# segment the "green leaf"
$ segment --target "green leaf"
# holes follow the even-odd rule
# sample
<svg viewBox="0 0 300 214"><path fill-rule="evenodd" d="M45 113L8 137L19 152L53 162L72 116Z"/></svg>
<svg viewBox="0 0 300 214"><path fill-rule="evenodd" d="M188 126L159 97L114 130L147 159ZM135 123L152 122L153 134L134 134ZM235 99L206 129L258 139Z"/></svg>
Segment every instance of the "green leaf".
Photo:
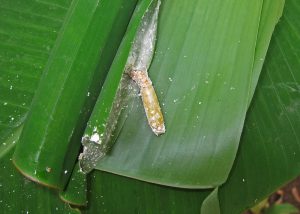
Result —
<svg viewBox="0 0 300 214"><path fill-rule="evenodd" d="M250 209L251 213L256 214L261 214L261 211L265 208L269 206L269 204L268 199L270 198L265 198L265 199L256 204L255 206Z"/></svg>
<svg viewBox="0 0 300 214"><path fill-rule="evenodd" d="M155 213L172 213L176 214L189 213L199 213L202 202L210 192L209 190L189 190L162 186L120 176L118 176L108 173L96 170L91 173L90 190L88 195L89 201L89 205L87 210L83 210L83 213L97 213L101 212L112 213L144 213L148 214Z"/></svg>
<svg viewBox="0 0 300 214"><path fill-rule="evenodd" d="M109 149L111 147L112 141L111 137L117 124L120 112L124 105L129 105L126 102L130 92L128 91L129 77L124 75L127 59L135 37L136 33L138 30L141 22L144 22L143 17L149 14L155 6L157 1L147 0L143 1L140 1L136 8L127 30L126 34L123 39L122 43L111 67L95 106L82 139L84 150L80 157L80 165L84 172L88 172L92 170L97 162Z"/></svg>
<svg viewBox="0 0 300 214"><path fill-rule="evenodd" d="M2 213L53 213L57 212L66 213L79 213L79 210L73 210L59 199L56 193L38 185L33 183L20 174L12 164L11 159L15 145L22 130L22 125L26 116L43 70L48 59L49 55L57 36L57 33L61 27L71 0L59 1L55 3L52 1L42 1L24 0L20 1L2 0L0 2L0 92L0 167L1 171L0 180L0 204Z"/></svg>
<svg viewBox="0 0 300 214"><path fill-rule="evenodd" d="M200 0L187 3L183 1L164 1L161 6L156 53L149 72L161 102L164 113L167 131L164 135L157 137L149 129L141 102L137 95L133 102L133 109L129 112L123 114L128 115L120 133L110 154L100 161L96 168L102 170L151 182L172 186L190 188L204 188L218 186L226 181L235 157L251 92L254 59L263 3L262 1L214 1ZM273 30L268 30L260 35L265 42L260 43L260 47L265 53ZM278 10L275 6L276 11L263 11L270 14L272 26L278 21ZM282 1L275 1L275 5L282 5Z"/></svg>
<svg viewBox="0 0 300 214"><path fill-rule="evenodd" d="M253 109L256 109L257 118L255 132L251 132L252 137L245 142L245 135L249 138L249 128L254 124L249 118L246 122L247 127L244 131L241 148L238 153L238 158L229 177L229 181L222 186L219 191L221 210L222 213L238 213L262 199L278 188L284 183L292 179L299 174L299 156L295 156L290 151L299 152L298 140L297 133L293 131L288 123L280 124L281 120L275 120L279 114L271 109L274 108L283 107L278 99L283 99L287 96L283 93L288 88L277 87L281 92L277 97L277 102L273 102L269 105L264 101L271 93L267 93L256 101L258 94L262 95L269 87L265 88L264 82L270 83L270 79L273 75L278 76L279 72L285 75L287 70L291 77L293 74L297 82L300 78L296 75L300 67L297 58L300 49L299 34L295 29L299 29L300 23L298 18L300 7L296 0L287 2L283 17L271 43L262 76L258 86L258 91L255 96L248 117L253 117ZM102 176L102 180L115 178L115 184L119 184L120 189L125 188L131 181L124 178L103 173L100 175L95 174L95 179ZM295 111L293 125L299 125L299 113ZM283 138L279 146L273 142L280 142L274 139L279 135ZM91 200L96 200L95 198L100 196L93 191ZM184 204L181 205L193 213L194 209ZM297 90L291 90L293 97L297 97ZM142 198L149 196L154 198L154 194L150 194L145 196L138 195ZM268 118L274 121L267 124L264 122ZM160 187L166 191L172 191L172 188L168 188ZM154 206L160 203L155 201L150 205L149 206ZM204 199L200 192L198 196L193 196ZM285 49L278 48L285 44ZM260 112L260 108L265 109L265 112ZM273 65L272 68L267 69L268 65ZM107 205L106 209L114 209ZM130 194L121 192L125 195L131 196ZM261 128L265 134L262 136ZM131 205L135 207L136 201ZM131 209L132 207L122 207L124 208ZM191 197L191 193L185 197ZM102 187L107 184L101 183ZM98 204L92 206L103 206ZM260 103L259 107L255 104ZM269 72L273 70L278 72ZM167 202L165 206L170 205ZM255 136L259 137L259 141ZM267 145L264 140L266 138ZM272 166L272 170L268 169ZM174 195L172 197L180 197ZM152 210L160 210L154 208ZM279 131L284 129L284 132ZM108 198L113 198L113 195ZM165 198L158 196L161 199ZM284 152L289 151L289 153Z"/></svg>
<svg viewBox="0 0 300 214"><path fill-rule="evenodd" d="M271 38L271 36L277 23L282 15L285 3L285 0L278 0L276 5L275 3L274 5L274 1L268 0L264 0L263 5L261 16L259 29L257 39L254 62L253 71L252 81L250 93L250 97L249 102L251 102L261 71L263 67L263 63L264 63L268 48L266 48L266 44L270 44ZM277 17L275 20L271 17Z"/></svg>
<svg viewBox="0 0 300 214"><path fill-rule="evenodd" d="M201 214L219 214L221 213L219 203L218 192L218 188L217 188L211 192L206 198L203 202L201 208Z"/></svg>
<svg viewBox="0 0 300 214"><path fill-rule="evenodd" d="M239 213L247 207L251 207L266 197L280 187L299 175L300 171L300 136L298 130L300 130L299 88L300 78L300 63L299 59L300 53L300 2L296 0L289 0L286 4L283 16L273 36L272 40L264 66L253 101L248 113L239 152L228 181L219 190L221 209L226 214Z"/></svg>
<svg viewBox="0 0 300 214"><path fill-rule="evenodd" d="M15 132L19 132L21 124L23 124L42 73L56 38L65 16L70 0L65 0L55 4L48 2L40 2L29 0L20 1L2 0L0 2L0 55L0 89L1 93L0 100L0 134L1 152L3 151L2 146Z"/></svg>
<svg viewBox="0 0 300 214"><path fill-rule="evenodd" d="M277 205L274 205L267 209L264 213L265 214L295 214L299 213L299 210L294 206L290 204L281 204Z"/></svg>
<svg viewBox="0 0 300 214"><path fill-rule="evenodd" d="M59 213L78 214L80 213L78 209L71 209L68 204L63 203L59 198L55 192L39 185L29 180L17 172L11 161L11 157L13 153L13 149L12 149L2 157L1 155L0 167L1 171L0 178L0 199L1 213L5 214L16 213L46 213L44 214ZM17 135L14 136L18 137Z"/></svg>
<svg viewBox="0 0 300 214"><path fill-rule="evenodd" d="M126 1L120 0L112 2L95 0L91 1L74 0L69 10L61 31L38 88L22 133L14 154L13 160L15 165L24 175L37 182L55 188L63 189L68 181L79 153L81 137L91 110L101 87L104 78L122 38L137 0Z"/></svg>
<svg viewBox="0 0 300 214"><path fill-rule="evenodd" d="M70 179L65 189L59 193L60 198L65 202L75 206L86 206L88 201L87 198L87 178L85 174L80 170L78 162L74 168Z"/></svg>
<svg viewBox="0 0 300 214"><path fill-rule="evenodd" d="M229 182L219 190L222 213L238 213L246 207L251 206L299 173L299 158L289 151L293 150L299 154L298 134L292 132L291 125L285 119L283 124L280 124L281 120L275 120L280 114L279 110L273 112L272 108L290 109L287 99L295 100L298 86L291 84L296 91L287 93L290 83L286 88L275 85L278 102L266 103L265 99L273 94L262 88L269 85L260 86L253 100L253 105L250 109L250 115L254 108L256 109L256 120L247 120L247 131L252 137L245 142L244 135L241 148L238 153L237 161L229 178ZM9 93L3 103L8 101L10 108L5 108L1 105L0 110L1 121L6 114L7 123L1 123L0 130L1 143L11 135L13 127L8 116L13 115L16 119L18 115L22 115L15 124L17 128L21 124L28 109L34 90L30 94L24 90L16 91L17 84L26 84L26 88L30 86L34 89L47 58L47 54L43 55L38 52L33 52L30 48L24 49L24 45L35 45L35 49L44 50L48 53L52 46L62 21L63 14L68 6L64 2L56 0L45 1L37 3L33 1L1 0L0 27L2 36L2 29L7 29L7 40L1 40L0 57L1 102L4 94ZM128 210L134 212L144 212L146 207L149 212L164 210L166 214L170 211L181 213L187 212L198 213L202 202L209 192L168 188L161 186L140 182L106 173L93 172L91 185L93 189L89 191L90 207L85 211L91 213L98 211L100 206L107 211L116 211L123 212ZM298 84L299 80L297 73L299 69L299 31L300 27L298 14L300 10L298 0L289 0L283 18L271 44L267 59L265 68L261 79L259 85L267 78L270 83L272 75L290 76L280 83L286 83L293 74ZM20 187L21 191L11 197L3 200L13 208L3 212L6 213L18 213L28 211L39 212L40 207L31 205L41 204L42 211L49 210L56 211L56 206L60 211L63 206L60 201L55 199L56 195L48 193L48 189L42 188L24 179L14 170L8 170L5 174L1 173L0 179L6 188L0 187L0 201L14 190L16 185L26 181L25 187ZM15 73L21 75L24 70L24 76L17 78L15 74L12 81L16 81L13 90L9 90L10 86L2 77L8 70L11 75ZM13 19L8 26L7 20L3 18L3 8L13 8L20 11L10 14L9 19ZM285 111L286 115L292 115L287 119L292 119L293 127L298 128L299 110L295 114ZM9 161L10 155L1 148L1 163ZM10 182L9 175L19 176L20 180L15 182ZM248 129L254 121L258 124L255 132ZM28 101L26 109L20 112L22 103ZM42 23L43 27L37 28L33 23L35 22ZM47 29L47 24L51 25L50 30L44 31L38 29ZM265 118L272 118L273 122L265 122ZM3 45L4 41L9 41L11 45ZM37 77L27 79L34 73ZM23 22L15 21L19 16ZM105 201L101 196L105 192ZM273 140L280 135L280 140ZM21 203L10 203L15 200ZM260 136L259 142L255 135ZM50 18L44 21L45 16ZM52 20L61 20L56 23ZM260 112L259 108L266 109ZM30 205L30 209L25 208ZM179 191L182 195L177 194ZM266 95L262 95L263 91ZM254 104L258 102L262 104Z"/></svg>

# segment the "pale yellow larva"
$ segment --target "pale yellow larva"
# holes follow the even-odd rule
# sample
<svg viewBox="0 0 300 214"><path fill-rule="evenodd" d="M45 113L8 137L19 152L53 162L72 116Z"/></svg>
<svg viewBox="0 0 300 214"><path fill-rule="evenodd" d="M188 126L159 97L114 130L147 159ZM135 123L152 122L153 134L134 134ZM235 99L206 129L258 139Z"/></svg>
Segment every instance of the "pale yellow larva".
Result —
<svg viewBox="0 0 300 214"><path fill-rule="evenodd" d="M159 135L165 133L165 127L163 115L159 104L158 99L151 81L146 71L138 71L134 70L130 72L129 73L129 74L134 81L136 82L140 89L140 92L145 111L148 121L149 124L153 132L157 135Z"/></svg>
<svg viewBox="0 0 300 214"><path fill-rule="evenodd" d="M155 44L157 32L157 24L160 5L161 4L160 0L156 0L158 1L153 1L153 3L149 9L145 14L142 21L132 47L127 63L127 72L130 76L137 84L139 87L141 96L148 122L153 132L157 135L165 133L165 127L163 115L159 104L158 99L151 81L147 73L153 58L155 48Z"/></svg>

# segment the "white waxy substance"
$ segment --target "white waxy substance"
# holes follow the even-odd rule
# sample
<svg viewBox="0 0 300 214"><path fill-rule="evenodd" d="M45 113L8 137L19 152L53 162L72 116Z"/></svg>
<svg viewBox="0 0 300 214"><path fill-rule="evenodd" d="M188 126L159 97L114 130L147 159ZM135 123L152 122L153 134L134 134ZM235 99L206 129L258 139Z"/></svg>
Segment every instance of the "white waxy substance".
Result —
<svg viewBox="0 0 300 214"><path fill-rule="evenodd" d="M91 136L90 141L96 142L94 143L99 143L100 137L98 133L95 133Z"/></svg>

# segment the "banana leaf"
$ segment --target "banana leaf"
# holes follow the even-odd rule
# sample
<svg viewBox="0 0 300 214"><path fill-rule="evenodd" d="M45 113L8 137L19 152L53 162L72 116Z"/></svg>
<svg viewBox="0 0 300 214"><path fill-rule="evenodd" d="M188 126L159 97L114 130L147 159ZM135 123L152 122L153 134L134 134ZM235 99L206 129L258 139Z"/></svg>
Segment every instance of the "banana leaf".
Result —
<svg viewBox="0 0 300 214"><path fill-rule="evenodd" d="M120 0L112 2L104 0L99 4L99 0L90 1L74 0L71 5L59 35L40 82L14 154L13 161L16 166L24 175L37 182L55 188L63 189L69 180L80 149L80 139L88 118L106 74L125 31L135 5L136 0L126 1ZM39 130L34 132L31 130Z"/></svg>
<svg viewBox="0 0 300 214"><path fill-rule="evenodd" d="M296 0L287 1L283 15L274 33L261 76L251 105L248 113L241 141L241 145L231 173L225 185L219 189L219 193L222 209L224 213L239 213L245 209L245 204L250 207L262 200L277 189L298 176L300 172L299 168L300 164L300 143L299 139L300 121L299 94L300 70L300 63L299 59L300 53L300 2Z"/></svg>
<svg viewBox="0 0 300 214"><path fill-rule="evenodd" d="M17 172L11 161L11 157L13 153L14 149L12 149L5 154L0 156L1 158L0 167L1 171L0 180L0 199L1 213L5 214L20 213L45 213L49 214L54 213L79 214L80 210L76 208L72 208L67 204L62 202L55 191L49 189L38 184L33 182Z"/></svg>
<svg viewBox="0 0 300 214"><path fill-rule="evenodd" d="M0 199L1 213L53 213L57 212L62 213L80 213L79 210L73 210L66 204L62 203L55 192L36 184L25 178L14 167L11 160L15 145L23 128L22 125L25 119L30 106L44 68L63 22L67 11L70 4L70 0L63 0L55 2L47 1L41 2L29 0L16 1L2 0L0 2L0 104L0 167L1 171L0 176Z"/></svg>
<svg viewBox="0 0 300 214"><path fill-rule="evenodd" d="M268 10L263 10L264 3L269 1L210 1L204 0L187 2L185 1L162 1L161 12L159 19L156 52L149 71L163 108L167 130L165 134L158 137L153 134L148 126L140 100L137 95L133 101L133 108L122 114L127 120L117 129L122 129L117 138L111 152L99 162L96 168L102 170L146 181L175 187L194 188L206 188L218 186L226 181L235 157L239 142L249 101L253 93L252 78L254 72L257 77L261 69L254 70L256 47L265 55L274 26L281 14L284 1L273 1L274 7L268 7ZM261 18L267 12L271 28L258 35ZM109 98L100 95L96 108L111 109L105 101ZM107 79L105 86L112 85L112 82L120 81L120 76L114 75L115 79ZM100 115L92 115L91 120L96 120ZM264 40L257 46L258 38ZM121 49L118 55L123 54L126 50ZM124 60L117 63L125 64ZM109 72L114 72L113 66Z"/></svg>
<svg viewBox="0 0 300 214"><path fill-rule="evenodd" d="M288 0L286 6L284 16L273 38L258 89L261 98L256 101L258 91L255 96L247 118L255 108L257 113L264 107L265 111L256 115L256 132L252 132L245 136L246 128L243 134L241 147L238 153L237 160L229 177L229 181L220 188L219 193L222 213L237 213L257 202L299 173L299 159L289 151L298 152L298 135L291 127L298 128L299 111L288 111L289 118L281 125L280 112L272 109L287 108L290 100L297 100L297 85L294 84L300 81L297 72L299 68L299 15L300 7L297 0ZM63 22L62 17L69 4L58 1L41 2L29 1L7 1L1 0L1 15L3 14L13 21L8 22L4 18L0 18L1 34L2 38L8 34L8 39L1 43L1 55L1 83L1 100L4 105L0 107L1 123L1 163L10 163L11 152L17 133L10 137L15 132L19 132L35 90L30 93L15 90L18 82L24 89L35 88L39 79L31 77L42 71L60 26ZM182 190L163 187L136 181L135 189L130 188L118 195L118 191L133 182L134 180L106 173L94 172L91 184L94 188L89 190L89 207L84 211L91 212L102 206L105 211L139 210L144 211L143 207L148 207L149 212L161 210L165 207L166 212L172 210L179 213L189 210L193 213L198 213L202 202L210 192L197 191L197 195L193 190ZM43 189L43 193L35 197L40 191L38 185L30 185L29 190L23 187L29 183L22 183L23 178L14 183L7 178L20 175L14 170L8 170L6 166L0 165L5 173L1 173L0 203L7 201L10 207L4 206L6 213L24 212L28 211L37 212L39 208L35 206L39 200L42 208L55 212L57 207L63 213L68 212L61 210L62 204L54 198L58 195L48 193L48 189ZM263 88L269 86L276 76L281 76L277 80L281 83L290 83L285 85L277 85L276 90L272 89L277 97L277 102L268 103L264 101L269 94L262 96ZM48 54L43 55L37 51L24 47L24 39L29 39L25 44L32 45L32 35L40 35L35 38L36 45L34 49L45 50ZM14 191L21 197L18 203L11 203L16 196L3 200L5 193ZM108 192L111 188L103 189L106 187L116 187L105 199L104 205L102 205L100 188ZM14 82L12 91L3 74L10 73ZM245 127L251 127L253 120L247 119ZM251 139L264 131L259 141ZM16 19L20 18L26 27L21 26ZM36 13L40 11L40 19L33 18ZM33 22L41 22L43 26L37 27ZM145 185L148 191L143 188L139 188L138 183ZM184 197L177 195L179 191L185 192ZM265 124L266 115L269 115L270 121ZM113 203L109 198L116 198L117 203ZM23 200L29 195L33 196L27 201ZM45 20L41 18L46 15L51 18ZM129 200L122 207L124 198ZM163 196L169 198L160 203ZM27 105L26 109L21 108L23 103ZM186 203L182 203L185 198L190 200ZM12 7L20 12L10 11ZM47 23L53 27L47 30ZM16 183L23 185L16 189ZM291 76L295 77L290 85ZM157 189L158 193L154 194L153 189ZM260 86L267 80L266 86ZM288 122L292 117L292 125ZM280 140L275 140L278 135ZM266 138L269 143L264 143ZM130 199L135 199L131 204ZM286 90L290 91L287 96ZM58 23L53 21L59 19ZM10 94L4 96L5 92ZM273 141L279 143L274 145ZM8 30L3 34L4 29ZM19 74L19 81L16 75ZM21 31L21 36L17 38Z"/></svg>
<svg viewBox="0 0 300 214"><path fill-rule="evenodd" d="M87 195L87 176L83 173L81 171L77 162L72 172L72 174L67 185L63 191L60 191L59 195L62 200L67 203L78 207L86 206L88 202Z"/></svg>

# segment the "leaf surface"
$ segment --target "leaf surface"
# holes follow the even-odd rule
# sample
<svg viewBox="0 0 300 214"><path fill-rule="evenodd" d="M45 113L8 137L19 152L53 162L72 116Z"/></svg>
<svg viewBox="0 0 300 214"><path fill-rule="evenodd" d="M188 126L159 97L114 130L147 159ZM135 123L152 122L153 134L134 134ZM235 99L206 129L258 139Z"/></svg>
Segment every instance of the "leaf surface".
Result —
<svg viewBox="0 0 300 214"><path fill-rule="evenodd" d="M21 135L14 154L13 161L16 166L24 175L37 182L55 188L63 189L68 181L77 159L81 144L80 140L91 110L100 90L104 79L118 48L137 0L126 1L122 0L111 1L107 0L92 0L88 1L74 0L69 9L53 51L49 59L33 101Z"/></svg>
<svg viewBox="0 0 300 214"><path fill-rule="evenodd" d="M263 1L213 1L202 0L189 2L179 1L163 1L158 25L157 48L149 73L157 92L164 114L167 133L158 137L153 134L148 126L143 107L138 96L133 100L133 107L122 115L127 118L124 124L120 124L122 129L110 154L100 161L96 168L102 170L134 178L165 185L188 188L205 188L217 186L225 182L232 166L236 153L248 105L253 89L252 84L253 68L255 61L258 33L262 12L271 14L270 22L272 27L261 34L262 42L258 45L261 49L261 56L265 54L273 28L279 17L277 5L283 6L282 1L276 1L274 6L263 12ZM259 75L260 69L256 69L256 75Z"/></svg>
<svg viewBox="0 0 300 214"><path fill-rule="evenodd" d="M231 173L226 184L219 189L220 202L221 208L224 213L238 213L244 210L245 206L250 207L262 200L281 186L292 180L299 175L300 157L300 134L299 136L300 124L299 91L300 76L299 74L300 62L299 58L300 54L300 2L296 0L287 1L283 15L273 36L258 86L248 113L241 141L241 146Z"/></svg>

